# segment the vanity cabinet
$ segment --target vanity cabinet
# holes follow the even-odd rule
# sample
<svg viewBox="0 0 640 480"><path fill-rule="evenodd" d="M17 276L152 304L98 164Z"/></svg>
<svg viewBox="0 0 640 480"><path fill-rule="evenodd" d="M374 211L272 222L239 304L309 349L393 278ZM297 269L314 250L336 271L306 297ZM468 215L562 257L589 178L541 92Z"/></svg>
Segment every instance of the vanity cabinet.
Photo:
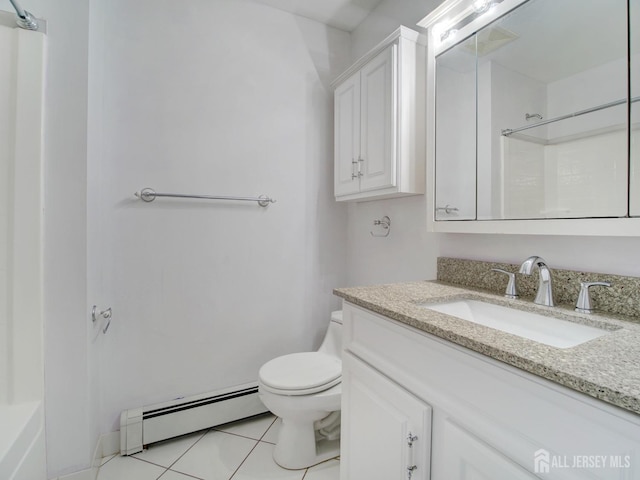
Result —
<svg viewBox="0 0 640 480"><path fill-rule="evenodd" d="M443 419L441 433L438 438L441 443L440 447L442 461L436 463L437 470L434 474L434 478L469 480L480 478L485 479L532 480L537 477L501 454L484 441L476 437L449 419Z"/></svg>
<svg viewBox="0 0 640 480"><path fill-rule="evenodd" d="M344 353L343 358L342 480L383 480L415 478L437 480L478 479L640 479L640 416L605 403L346 302L343 306ZM420 431L411 449L413 457L407 456L406 433ZM414 458L418 467L410 473L405 466L413 466ZM420 469L420 462L430 469ZM423 437L431 442L419 443Z"/></svg>
<svg viewBox="0 0 640 480"><path fill-rule="evenodd" d="M431 407L400 386L347 352L343 359L343 383L347 382L349 388L343 395L342 415L350 421L342 424L341 479L379 479L410 478L414 480L427 480L429 476L430 443L431 437Z"/></svg>
<svg viewBox="0 0 640 480"><path fill-rule="evenodd" d="M424 193L424 170L425 158L424 135L424 47L421 43L420 33L401 27L357 62L333 82L335 90L335 143L334 160L335 164L334 191L336 200L362 200Z"/></svg>

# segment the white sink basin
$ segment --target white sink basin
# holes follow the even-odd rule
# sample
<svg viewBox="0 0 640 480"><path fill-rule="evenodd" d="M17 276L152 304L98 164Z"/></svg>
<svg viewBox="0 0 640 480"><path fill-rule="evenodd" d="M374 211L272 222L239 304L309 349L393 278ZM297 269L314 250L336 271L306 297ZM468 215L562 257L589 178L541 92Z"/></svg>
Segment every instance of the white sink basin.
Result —
<svg viewBox="0 0 640 480"><path fill-rule="evenodd" d="M572 347L609 333L609 331L602 329L507 307L470 299L464 299L451 302L419 305L422 307L522 337L555 347L562 348Z"/></svg>

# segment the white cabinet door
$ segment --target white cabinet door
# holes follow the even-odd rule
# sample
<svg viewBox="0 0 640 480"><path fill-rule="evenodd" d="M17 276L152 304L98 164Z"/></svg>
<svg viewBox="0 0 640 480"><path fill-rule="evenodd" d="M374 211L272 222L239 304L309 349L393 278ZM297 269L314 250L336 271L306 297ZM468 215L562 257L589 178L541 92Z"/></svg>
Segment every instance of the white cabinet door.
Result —
<svg viewBox="0 0 640 480"><path fill-rule="evenodd" d="M358 72L348 79L335 90L335 134L334 169L335 173L334 184L334 191L336 196L346 195L359 192L360 186L358 171L358 161L360 154L361 107L360 97L361 93L360 84L360 73Z"/></svg>
<svg viewBox="0 0 640 480"><path fill-rule="evenodd" d="M397 116L396 107L397 90L396 59L397 45L393 43L363 67L361 71L361 114L360 167L362 174L360 182L360 191L366 191L396 186L396 122Z"/></svg>
<svg viewBox="0 0 640 480"><path fill-rule="evenodd" d="M431 407L350 354L345 352L343 360L343 393L342 414L348 421L342 424L341 445L341 480L428 480L430 476Z"/></svg>
<svg viewBox="0 0 640 480"><path fill-rule="evenodd" d="M424 193L425 175L425 106L424 97L426 84L423 57L425 49L421 34L405 27L401 27L358 60L331 84L335 89L335 196L337 201L361 201L377 198L391 198Z"/></svg>
<svg viewBox="0 0 640 480"><path fill-rule="evenodd" d="M434 428L434 447L433 480L532 480L539 477L529 472L447 418L441 424L443 428Z"/></svg>

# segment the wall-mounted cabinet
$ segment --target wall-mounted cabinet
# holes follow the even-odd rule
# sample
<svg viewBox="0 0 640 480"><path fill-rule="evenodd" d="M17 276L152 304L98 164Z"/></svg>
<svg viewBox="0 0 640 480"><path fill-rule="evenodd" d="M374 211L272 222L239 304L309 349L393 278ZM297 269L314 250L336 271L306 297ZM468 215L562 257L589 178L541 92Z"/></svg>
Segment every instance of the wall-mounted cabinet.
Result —
<svg viewBox="0 0 640 480"><path fill-rule="evenodd" d="M425 51L420 34L404 27L400 28L359 60L332 83L335 89L335 196L337 201L385 198L424 193L425 144L424 139L424 57Z"/></svg>

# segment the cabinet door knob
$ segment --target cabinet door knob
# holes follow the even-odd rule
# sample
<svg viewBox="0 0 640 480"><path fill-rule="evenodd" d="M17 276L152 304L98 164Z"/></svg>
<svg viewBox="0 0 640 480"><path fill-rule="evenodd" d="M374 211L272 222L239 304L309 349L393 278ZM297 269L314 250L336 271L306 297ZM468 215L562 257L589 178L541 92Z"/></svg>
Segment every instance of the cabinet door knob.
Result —
<svg viewBox="0 0 640 480"><path fill-rule="evenodd" d="M418 440L418 436L411 433L413 432L409 432L406 439L407 440L407 444L410 450L408 452L408 459L407 463L411 466L407 466L407 476L408 480L411 480L413 473L417 468L417 465L413 463L414 461L414 454L412 450L413 443Z"/></svg>

